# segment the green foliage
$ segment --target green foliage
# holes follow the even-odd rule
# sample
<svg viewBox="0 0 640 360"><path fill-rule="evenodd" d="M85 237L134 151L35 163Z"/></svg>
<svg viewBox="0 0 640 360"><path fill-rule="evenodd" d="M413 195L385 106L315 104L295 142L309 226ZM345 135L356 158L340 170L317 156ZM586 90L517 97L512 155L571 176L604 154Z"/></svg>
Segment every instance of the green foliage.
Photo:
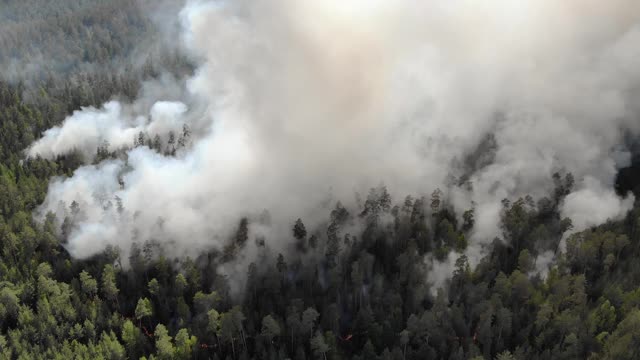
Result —
<svg viewBox="0 0 640 360"><path fill-rule="evenodd" d="M155 340L156 354L157 358L161 360L171 360L174 356L175 350L174 346L172 342L172 338L169 334L165 326L159 323L156 327L154 332L156 341Z"/></svg>
<svg viewBox="0 0 640 360"><path fill-rule="evenodd" d="M460 214L439 189L429 197L406 196L396 205L386 187L373 188L358 210L335 204L322 226L307 229L300 218L292 222L289 248L270 249L268 239L251 239L252 217L241 218L225 249L206 252L195 258L172 258L149 243L127 248L128 259L112 248L89 260L71 260L64 245L82 205L76 202L61 204L70 214L61 220L49 213L41 223L33 220L32 213L45 198L50 177L70 175L83 161L77 152L54 160L24 159L23 150L47 129L81 106L95 106L117 95L133 99L142 80L153 76L154 64L113 75L134 44L151 33L134 0L4 1L0 13L0 64L6 65L12 59L46 52L56 59L50 67L57 75L36 74L29 85L0 82L0 359L187 359L191 358L234 359L264 358L319 359L569 359L580 358L639 359L640 321L639 206L625 219L565 237L572 221L560 216L559 208L575 182L569 174L553 176L554 192L536 202L530 197L504 201L501 214L501 236L484 249L484 258L471 257L468 245L477 218L473 207ZM452 250L456 258L453 274L438 273L427 264L449 259ZM546 277L538 273L542 252L556 255ZM238 269L245 248L260 253L246 269ZM188 140L190 130L186 128L171 141L172 149ZM238 270L233 279L249 274L245 285L225 277L230 269ZM166 58L178 70L185 65L179 60ZM561 239L566 238L566 253L558 252ZM81 70L80 64L101 64L94 68ZM144 144L158 142L142 134ZM112 155L101 150L98 159Z"/></svg>
<svg viewBox="0 0 640 360"><path fill-rule="evenodd" d="M122 330L121 337L129 354L137 354L139 348L142 344L142 333L139 328L134 325L130 320L126 320L122 326Z"/></svg>
<svg viewBox="0 0 640 360"><path fill-rule="evenodd" d="M637 346L640 344L640 310L635 309L626 316L618 325L616 329L606 341L606 359L618 359L622 360L631 359L636 359L640 358L640 347Z"/></svg>
<svg viewBox="0 0 640 360"><path fill-rule="evenodd" d="M104 266L102 277L102 285L101 290L103 295L107 300L112 301L116 300L119 292L116 281L116 276L115 271L113 266L109 264Z"/></svg>
<svg viewBox="0 0 640 360"><path fill-rule="evenodd" d="M191 359L193 351L196 347L198 342L197 337L189 335L189 331L183 328L178 331L175 338L176 347L175 352L175 359Z"/></svg>
<svg viewBox="0 0 640 360"><path fill-rule="evenodd" d="M97 282L90 274L83 270L80 274L79 277L80 277L81 287L84 294L90 297L92 297L96 295L97 291Z"/></svg>
<svg viewBox="0 0 640 360"><path fill-rule="evenodd" d="M150 300L146 298L140 298L137 303L135 310L135 315L136 319L141 320L144 318L149 317L153 314L153 310L152 305Z"/></svg>

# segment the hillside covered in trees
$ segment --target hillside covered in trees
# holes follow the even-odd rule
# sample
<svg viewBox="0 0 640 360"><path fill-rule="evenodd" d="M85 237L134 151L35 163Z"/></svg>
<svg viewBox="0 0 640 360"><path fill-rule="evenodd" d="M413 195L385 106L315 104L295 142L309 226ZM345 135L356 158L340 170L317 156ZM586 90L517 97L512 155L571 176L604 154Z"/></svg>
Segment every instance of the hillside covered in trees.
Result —
<svg viewBox="0 0 640 360"><path fill-rule="evenodd" d="M26 157L24 151L47 130L81 107L98 106L115 97L131 101L136 98L144 81L158 79L161 69L182 76L193 71L191 62L178 53L137 61L135 43L157 36L136 1L22 1L0 0L0 62L8 71L0 82L0 358L5 359L356 359L369 360L450 359L640 359L640 207L638 200L622 220L610 221L573 234L572 219L562 217L560 207L576 183L568 171L552 174L553 189L547 196L503 199L498 237L487 239L480 262L472 267L466 254L476 221L475 208L455 209L444 190L429 188L429 195L390 193L384 185L371 189L355 208L348 208L339 201L331 203L319 226L310 227L306 218L291 218L287 237L288 253L274 251L269 239L249 234L251 224L269 225L269 216L237 218L234 235L224 239L224 248L204 251L197 257L175 256L164 245L154 241L134 242L130 249L108 248L96 256L81 260L72 258L67 250L66 231L81 211L77 203L67 204L69 217L58 218L51 212L41 224L32 215L45 198L51 178L71 176L85 160L79 152L50 158ZM146 146L169 157L176 155L141 135L132 140L131 147ZM14 64L29 57L38 61L55 58L48 68L22 69ZM100 147L91 162L123 156ZM242 261L247 248L257 253L246 265ZM232 267L234 276L219 271L226 266ZM632 173L625 178L632 184L638 184ZM450 269L433 266L450 261ZM189 135L185 127L181 142Z"/></svg>
<svg viewBox="0 0 640 360"><path fill-rule="evenodd" d="M150 13L154 8L154 2L127 0L104 1L92 0L49 1L33 0L23 1L3 0L0 4L0 75L13 81L44 82L56 77L56 82L69 77L78 78L97 77L96 81L137 71L146 74L157 72L158 65L170 64L175 68L179 55L164 43ZM141 42L146 44L145 48L140 47Z"/></svg>
<svg viewBox="0 0 640 360"><path fill-rule="evenodd" d="M349 213L340 204L328 215L325 231L308 234L303 221L292 219L291 243L296 245L297 258L286 261L262 243L260 260L246 267L247 282L241 298L231 296L228 280L216 274L217 265L229 261L248 241L245 220L239 221L239 230L224 253L212 252L197 258L168 259L161 248L151 243L137 244L125 260L115 248L88 261L73 260L67 254L57 228L63 219L50 218L43 226L34 222L30 214L45 195L48 177L70 173L78 163L72 156L53 160L22 160L21 150L55 117L55 107L72 102L69 97L55 97L42 90L47 101L37 105L25 103L19 86L2 83L2 168L0 293L1 345L5 358L197 358L360 358L365 359L484 358L561 359L587 358L634 359L640 323L640 271L636 259L640 254L639 237L640 207L636 207L624 221L609 223L571 236L567 242L567 252L559 257L543 281L535 272L533 260L542 250L554 250L570 223L558 216L556 208L571 181L559 176L557 191L548 198L505 200L502 214L503 238L495 240L490 254L472 271L463 256L456 263L453 277L441 291L429 287L429 274L422 256L429 252L442 259L450 250L461 251L466 247L465 235L473 228L473 210L465 213L464 221L459 223L435 191L433 197L393 200L384 188L372 190L359 213ZM346 234L340 228L354 218L364 219L368 225L360 233Z"/></svg>

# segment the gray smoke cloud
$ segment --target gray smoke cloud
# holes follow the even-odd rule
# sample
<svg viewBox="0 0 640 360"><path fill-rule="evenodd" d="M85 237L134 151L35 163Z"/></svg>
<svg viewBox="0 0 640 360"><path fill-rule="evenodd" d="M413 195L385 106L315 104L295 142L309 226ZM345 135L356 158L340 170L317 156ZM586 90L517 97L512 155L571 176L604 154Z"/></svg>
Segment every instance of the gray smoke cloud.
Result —
<svg viewBox="0 0 640 360"><path fill-rule="evenodd" d="M640 4L635 0L530 0L444 1L238 0L237 1L189 1L181 11L182 45L201 62L194 76L187 81L184 90L195 106L179 104L169 97L155 99L159 102L132 112L122 111L129 105L109 103L102 109L85 109L70 116L60 127L50 130L27 151L32 156L56 156L77 148L91 155L104 139L115 147L132 140L131 134L143 127L153 134L183 123L198 124L192 147L172 158L142 147L129 150L126 160L114 160L80 168L72 177L55 179L38 214L52 211L64 219L71 201L78 201L81 211L67 240L70 254L82 258L98 253L107 245L116 245L126 251L133 241L157 240L170 248L174 255L196 255L204 248L221 248L243 216L254 216L266 208L271 216L270 225L252 225L251 234L262 234L273 249L287 249L292 222L300 216L310 229L326 220L328 209L339 199L348 207L356 206L355 195L383 182L395 196L429 194L439 186L459 211L476 206L476 224L467 253L472 263L480 258L483 246L497 235L502 198L545 195L552 189L551 174L559 170L572 172L578 183L562 207L563 215L573 218L576 231L624 215L632 205L633 197L619 198L612 189L615 172L629 154L621 146L623 135L640 131L637 95L640 84ZM489 161L472 171L459 163L475 152L489 133L496 140ZM472 187L450 187L450 179L467 175ZM452 267L450 262L430 264L434 272Z"/></svg>

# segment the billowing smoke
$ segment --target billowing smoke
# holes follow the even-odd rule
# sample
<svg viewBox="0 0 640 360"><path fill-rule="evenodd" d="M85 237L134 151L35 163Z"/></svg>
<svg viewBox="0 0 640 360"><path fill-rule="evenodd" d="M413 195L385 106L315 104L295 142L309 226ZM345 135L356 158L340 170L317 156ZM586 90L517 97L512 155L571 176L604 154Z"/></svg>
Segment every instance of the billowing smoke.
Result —
<svg viewBox="0 0 640 360"><path fill-rule="evenodd" d="M488 0L370 1L360 0L190 1L180 13L183 26L182 46L201 62L194 76L185 83L189 107L163 96L148 107L109 103L102 109L85 109L70 116L59 128L51 129L27 151L33 156L53 157L76 149L92 156L105 140L113 151L131 143L140 131L159 136L165 149L170 130L180 135L182 124L192 125L192 144L173 155L143 145L127 151L127 156L78 169L72 177L53 180L39 214L54 211L60 218L73 217L75 225L68 232L68 248L75 257L88 257L113 244L126 251L133 241L158 240L177 255L196 254L205 247L221 248L242 218L269 210L270 221L249 230L262 233L272 248L285 249L294 219L303 218L310 229L326 220L328 210L339 199L349 208L369 188L384 183L394 196L429 194L439 186L459 211L475 205L476 223L469 255L499 234L498 225L502 199L530 195L540 198L554 188L550 176L558 170L573 173L577 187L562 206L563 215L573 218L576 231L625 214L634 200L618 198L612 187L616 171L629 158L621 139L640 130L638 96L640 83L640 3L636 0ZM452 179L465 179L470 186L452 186ZM68 210L74 200L80 211Z"/></svg>
<svg viewBox="0 0 640 360"><path fill-rule="evenodd" d="M178 133L183 129L184 123L181 118L187 109L184 104L177 102L165 102L161 101L155 103L150 111L151 122L143 116L131 117L124 113L121 104L117 102L110 102L104 105L103 109L88 108L76 112L65 120L61 127L55 127L46 131L41 139L29 149L30 154L37 154L47 158L77 150L88 156L95 155L99 147L105 146L109 152L131 147L133 140L142 132L154 137L161 134L165 135L171 132Z"/></svg>

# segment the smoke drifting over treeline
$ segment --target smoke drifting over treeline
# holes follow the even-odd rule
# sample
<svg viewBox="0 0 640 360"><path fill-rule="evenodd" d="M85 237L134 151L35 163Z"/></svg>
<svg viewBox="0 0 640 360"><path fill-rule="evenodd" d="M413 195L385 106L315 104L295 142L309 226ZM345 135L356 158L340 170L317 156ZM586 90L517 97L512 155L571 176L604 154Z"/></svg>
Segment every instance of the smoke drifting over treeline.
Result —
<svg viewBox="0 0 640 360"><path fill-rule="evenodd" d="M120 156L78 169L72 177L53 180L39 212L41 217L50 211L74 221L68 235L68 249L75 257L87 258L114 244L127 252L132 242L159 241L176 255L195 254L205 248L222 248L242 217L256 218L267 209L271 221L250 225L250 237L264 236L271 247L282 251L289 246L293 221L301 217L310 230L323 224L338 199L348 208L357 207L357 194L366 194L369 188L385 184L398 203L407 194L427 195L439 187L459 214L475 205L476 222L468 254L476 255L480 246L501 235L498 226L502 199L528 195L541 198L553 189L552 173L571 172L577 182L560 209L577 231L623 215L634 203L631 195L621 199L612 188L616 170L631 161L623 139L640 131L638 101L640 70L635 63L640 54L640 3L634 0L439 1L239 0L235 1L190 1L178 15L183 25L180 44L200 63L194 75L176 92L159 91L167 84L150 84L144 96L134 104L107 103L102 109L85 109L72 115L59 127L49 130L28 151L29 156L55 157L79 149L89 162L102 146ZM143 131L144 146L131 147ZM80 212L69 210L75 200Z"/></svg>

